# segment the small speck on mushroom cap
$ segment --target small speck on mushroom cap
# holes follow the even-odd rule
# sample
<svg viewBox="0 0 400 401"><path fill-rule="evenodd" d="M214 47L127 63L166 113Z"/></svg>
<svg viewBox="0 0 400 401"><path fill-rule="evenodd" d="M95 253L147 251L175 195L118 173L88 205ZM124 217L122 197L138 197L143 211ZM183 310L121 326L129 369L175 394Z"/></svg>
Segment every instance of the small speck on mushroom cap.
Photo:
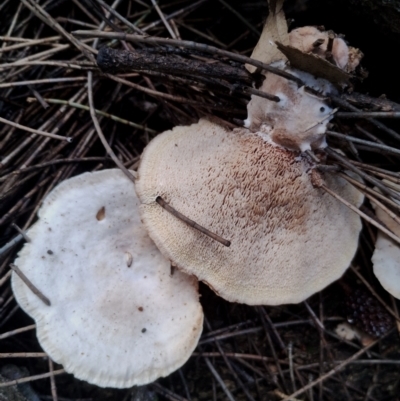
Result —
<svg viewBox="0 0 400 401"><path fill-rule="evenodd" d="M83 174L62 182L48 195L39 211L39 220L28 232L33 242L25 244L15 263L37 287L51 300L51 307L44 305L25 285L16 274L12 274L12 286L17 302L36 321L38 341L49 356L78 378L103 387L128 387L146 384L171 373L185 363L196 346L202 330L203 313L198 299L197 280L178 271L170 276L170 262L162 255L148 236L141 222L138 209L139 203L132 184L119 169ZM98 220L98 210L103 210L102 218ZM130 261L127 267L127 253Z"/></svg>
<svg viewBox="0 0 400 401"><path fill-rule="evenodd" d="M264 304L271 305L300 302L340 277L348 266L356 251L361 223L357 215L323 191L312 186L308 172L310 165L295 153L272 146L247 130L239 129L231 132L204 119L197 124L186 127L177 127L158 136L147 146L143 154L135 187L141 202L143 222L160 250L178 267L206 282L221 296L230 301L255 305ZM204 227L232 242L228 249L177 219L154 202L159 195L177 210ZM364 200L361 194L339 177L325 174L326 185L356 206Z"/></svg>

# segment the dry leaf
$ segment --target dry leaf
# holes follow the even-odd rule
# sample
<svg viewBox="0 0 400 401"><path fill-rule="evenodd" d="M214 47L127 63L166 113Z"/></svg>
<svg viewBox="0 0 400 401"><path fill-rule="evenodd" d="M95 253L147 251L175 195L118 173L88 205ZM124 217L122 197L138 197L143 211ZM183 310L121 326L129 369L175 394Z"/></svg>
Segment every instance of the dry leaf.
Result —
<svg viewBox="0 0 400 401"><path fill-rule="evenodd" d="M292 67L314 75L315 77L327 79L327 80L336 85L348 84L351 75L319 56L311 53L305 53L300 50L277 41L276 43L277 47L289 61Z"/></svg>
<svg viewBox="0 0 400 401"><path fill-rule="evenodd" d="M274 42L277 41L286 45L289 44L289 39L287 23L283 9L283 4L284 0L269 0L269 7L270 11L259 40L252 53L251 58L258 60L264 63L269 64L275 61L286 59L277 48ZM246 67L249 72L253 73L257 67L247 64Z"/></svg>

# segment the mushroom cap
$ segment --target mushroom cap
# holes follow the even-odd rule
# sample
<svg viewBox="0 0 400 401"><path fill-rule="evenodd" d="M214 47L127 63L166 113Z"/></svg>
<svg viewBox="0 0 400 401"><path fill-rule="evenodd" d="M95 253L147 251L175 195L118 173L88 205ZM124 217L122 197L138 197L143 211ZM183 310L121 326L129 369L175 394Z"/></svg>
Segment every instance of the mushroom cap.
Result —
<svg viewBox="0 0 400 401"><path fill-rule="evenodd" d="M298 88L296 83L271 73L265 73L266 77L259 90L278 96L281 101L275 102L253 95L247 107L248 117L244 125L254 132L258 132L273 143L288 149L304 151L314 148L321 148L326 146L325 138L326 126L330 119L332 110L326 103L322 97L318 97L306 91L304 87ZM326 92L328 88L333 88L327 81L321 79L317 80L310 75L287 67L281 62L273 65L287 71L293 73L303 79L310 85Z"/></svg>
<svg viewBox="0 0 400 401"><path fill-rule="evenodd" d="M202 330L203 313L198 298L197 280L178 271L171 276L170 263L158 250L147 234L140 220L138 207L139 203L132 184L120 170L114 169L80 175L62 182L46 198L39 212L39 221L27 232L33 242L25 244L15 263L34 285L50 299L52 306L47 306L31 292L16 274L12 274L12 287L18 303L36 321L38 341L52 359L78 378L103 387L127 387L149 383L172 372L185 363L196 346Z"/></svg>
<svg viewBox="0 0 400 401"><path fill-rule="evenodd" d="M384 288L397 299L400 299L400 246L385 234L379 231L376 240L374 253L372 257L373 267L374 273ZM395 234L400 237L400 225L383 210L380 208L376 207L375 212L378 218ZM400 186L390 183L392 189L397 190L400 194Z"/></svg>
<svg viewBox="0 0 400 401"><path fill-rule="evenodd" d="M156 137L144 150L135 187L141 201L142 220L159 249L179 268L203 280L222 297L230 301L254 305L267 304L271 305L300 302L340 277L348 266L357 248L361 221L357 215L324 191L312 186L308 171L311 167L308 162L297 154L269 144L260 137L244 129L229 131L206 120L201 120L196 124L186 127L177 127ZM202 226L230 241L230 247L225 247L174 217L155 202L159 195L175 209ZM353 204L360 205L364 197L340 177L325 174L326 185Z"/></svg>

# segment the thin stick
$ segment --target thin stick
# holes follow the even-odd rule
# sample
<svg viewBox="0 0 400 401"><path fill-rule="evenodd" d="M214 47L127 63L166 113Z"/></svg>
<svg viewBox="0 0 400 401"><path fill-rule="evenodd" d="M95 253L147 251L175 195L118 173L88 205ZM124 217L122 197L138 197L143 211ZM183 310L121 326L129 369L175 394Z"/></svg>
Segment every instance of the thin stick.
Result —
<svg viewBox="0 0 400 401"><path fill-rule="evenodd" d="M14 330L1 334L0 335L0 340L11 337L17 334L22 333L27 331L32 330L36 328L36 326L37 325L33 324Z"/></svg>
<svg viewBox="0 0 400 401"><path fill-rule="evenodd" d="M361 144L374 148L387 151L387 152L400 155L400 149L398 149L385 145L372 142L361 139L332 131L330 131L329 130L325 132L330 136L336 137L348 141Z"/></svg>
<svg viewBox="0 0 400 401"><path fill-rule="evenodd" d="M95 64L88 61L60 61L35 60L31 61L18 61L18 64L15 64L16 67L23 66L39 65L40 66L50 66L63 67L67 69L77 69L79 70L94 69L96 68ZM1 70L2 65L0 65Z"/></svg>
<svg viewBox="0 0 400 401"><path fill-rule="evenodd" d="M261 33L255 26L246 19L244 18L242 14L237 11L227 2L223 0L218 0L243 23L255 34L257 38L260 37Z"/></svg>
<svg viewBox="0 0 400 401"><path fill-rule="evenodd" d="M15 265L11 263L10 267L20 278L27 286L44 304L48 306L52 306L50 301L40 290L36 288L33 284L19 268Z"/></svg>
<svg viewBox="0 0 400 401"><path fill-rule="evenodd" d="M18 244L23 238L24 237L20 234L19 234L7 243L1 248L0 249L0 256L6 252L14 246Z"/></svg>
<svg viewBox="0 0 400 401"><path fill-rule="evenodd" d="M360 191L364 193L365 195L370 194L370 195L375 198L373 199L378 198L385 202L399 211L400 211L400 205L384 196L383 194L376 191L368 187L364 184L342 173L339 173L339 177L340 176L345 179L349 182L354 186L360 189Z"/></svg>
<svg viewBox="0 0 400 401"><path fill-rule="evenodd" d="M51 78L32 80L3 83L0 84L0 88L9 88L19 86L23 86L41 84L50 84L64 82L72 82L83 81L87 79L84 77L61 77L59 78Z"/></svg>
<svg viewBox="0 0 400 401"><path fill-rule="evenodd" d="M164 25L167 29L170 35L173 39L177 39L176 35L175 33L166 19L163 13L157 4L155 0L150 0L161 19Z"/></svg>
<svg viewBox="0 0 400 401"><path fill-rule="evenodd" d="M11 51L17 49L40 44L47 45L51 42L58 41L60 38L60 36L52 36L54 37L50 37L39 39L31 39L12 45L4 47L0 49L0 53L5 53L3 52Z"/></svg>
<svg viewBox="0 0 400 401"><path fill-rule="evenodd" d="M336 114L337 117L346 119L349 118L400 118L400 112L393 111L385 112L376 112L360 111L358 112L340 112Z"/></svg>
<svg viewBox="0 0 400 401"><path fill-rule="evenodd" d="M96 25L85 22L71 18L63 17L56 17L56 21L59 22L65 22L88 28L95 29L97 29L98 25Z"/></svg>
<svg viewBox="0 0 400 401"><path fill-rule="evenodd" d="M383 300L376 292L373 288L368 282L361 274L361 273L357 271L354 267L355 266L351 266L351 269L354 274L360 279L367 288L373 295L382 305L388 312L390 314L397 320L395 321L400 321L399 317L396 314Z"/></svg>
<svg viewBox="0 0 400 401"><path fill-rule="evenodd" d="M289 367L290 377L292 385L292 390L293 392L296 391L296 386L294 374L293 363L293 343L291 342L289 342L288 347L288 351Z"/></svg>
<svg viewBox="0 0 400 401"><path fill-rule="evenodd" d="M119 117L102 111L95 108L95 113L102 116L109 118L117 122L128 125L141 130L147 131L152 134L156 134L158 131L151 129L144 126ZM79 103L60 99L44 98L44 101L51 104L58 104L65 105L73 107L90 112L90 107ZM26 100L29 102L37 101L35 98L28 97Z"/></svg>
<svg viewBox="0 0 400 401"><path fill-rule="evenodd" d="M201 226L192 220L188 218L178 211L171 206L166 202L165 202L160 196L156 198L156 202L163 208L170 213L190 226L196 229L211 238L225 246L229 247L231 243L230 241L226 240L214 233Z"/></svg>
<svg viewBox="0 0 400 401"><path fill-rule="evenodd" d="M400 134L395 131L394 130L389 128L379 121L373 118L369 118L369 121L377 127L390 135L398 140L400 140ZM330 96L333 101L337 104L349 110L351 110L355 112L359 112L362 111L345 100L337 96Z"/></svg>
<svg viewBox="0 0 400 401"><path fill-rule="evenodd" d="M149 385L157 392L167 399L171 401L188 401L187 399L176 394L170 390L160 385L160 384L156 382Z"/></svg>
<svg viewBox="0 0 400 401"><path fill-rule="evenodd" d="M12 225L24 238L26 242L31 242L31 240L25 232L19 227L14 223L12 223Z"/></svg>
<svg viewBox="0 0 400 401"><path fill-rule="evenodd" d="M277 340L282 351L283 350L286 354L286 346L278 332L277 327L279 327L275 325L271 319L267 311L267 308L265 307L260 309L263 311L263 315L262 315L271 328L274 334L275 338L275 340Z"/></svg>
<svg viewBox="0 0 400 401"><path fill-rule="evenodd" d="M22 353L0 353L0 359L7 358L34 358L45 357L49 356L46 353L42 352L24 352Z"/></svg>
<svg viewBox="0 0 400 401"><path fill-rule="evenodd" d="M102 0L96 0L99 4L107 10L112 15L118 19L122 22L128 27L132 30L140 34L145 35L146 35L144 31L143 31L133 24L128 20L122 16L115 10Z"/></svg>
<svg viewBox="0 0 400 401"><path fill-rule="evenodd" d="M199 6L207 1L208 0L200 0L194 3L193 3L186 7L184 7L168 15L165 15L165 20L169 20L178 16L184 13L188 13L199 7ZM161 24L162 22L161 20L157 20L147 25L143 28L142 29L143 33Z"/></svg>
<svg viewBox="0 0 400 401"><path fill-rule="evenodd" d="M65 137L58 135L39 130L33 129L13 122L0 117L0 122L25 131L37 134L55 139L61 140L69 142L73 142L71 137Z"/></svg>
<svg viewBox="0 0 400 401"><path fill-rule="evenodd" d="M317 163L321 163L320 159L315 155L315 153L310 150L308 150L304 152L313 160L313 161Z"/></svg>
<svg viewBox="0 0 400 401"><path fill-rule="evenodd" d="M11 273L12 273L10 269L2 278L1 276L0 283L0 287L11 277Z"/></svg>
<svg viewBox="0 0 400 401"><path fill-rule="evenodd" d="M316 325L317 326L323 331L325 331L325 329L324 325L317 316L313 310L310 306L307 301L304 301L304 303L313 320Z"/></svg>
<svg viewBox="0 0 400 401"><path fill-rule="evenodd" d="M366 180L377 186L384 193L392 197L397 200L400 200L400 194L386 187L381 181L374 178L370 176L354 166L349 160L335 151L329 148L324 148L325 152L330 156L337 160L350 170L354 172Z"/></svg>
<svg viewBox="0 0 400 401"><path fill-rule="evenodd" d="M7 382L1 383L0 384L0 388L5 387L7 387L33 381L36 380L47 378L53 375L57 375L61 374L66 373L64 369L60 369L55 371L54 372L36 375L22 378Z"/></svg>
<svg viewBox="0 0 400 401"><path fill-rule="evenodd" d="M361 169L373 172L379 172L387 175L391 175L393 177L399 178L400 180L400 173L391 171L381 168L371 165L363 163L358 162L353 160L349 160L350 162L356 166L360 167Z"/></svg>
<svg viewBox="0 0 400 401"><path fill-rule="evenodd" d="M54 401L58 401L57 389L55 380L54 375L54 367L53 362L50 357L49 359L48 357L49 373L51 373L50 380L51 392L53 400Z"/></svg>
<svg viewBox="0 0 400 401"><path fill-rule="evenodd" d="M225 355L224 351L220 343L216 339L215 343L224 360L225 363L228 368L233 376L236 382L238 382L240 386L246 395L249 401L255 401L254 399L238 375L233 365L228 359ZM207 319L206 317L205 319L205 323L207 327L208 330L212 330L212 328L210 324Z"/></svg>
<svg viewBox="0 0 400 401"><path fill-rule="evenodd" d="M235 401L235 399L229 390L226 386L224 382L218 373L209 359L210 358L205 357L204 359L208 367L215 378L220 385L227 397L230 401Z"/></svg>
<svg viewBox="0 0 400 401"><path fill-rule="evenodd" d="M365 193L365 195L370 201L389 215L396 223L400 225L400 217L397 215L391 210L379 201L369 194Z"/></svg>
<svg viewBox="0 0 400 401"><path fill-rule="evenodd" d="M0 178L0 183L6 180L10 177L16 175L21 174L35 170L59 164L68 164L73 163L92 162L97 161L106 162L112 160L108 157L88 157L86 158L80 158L74 159L76 158L66 159L57 159L53 160L40 164L35 165L28 167L17 169L1 177ZM0 252L1 253L1 247Z"/></svg>
<svg viewBox="0 0 400 401"><path fill-rule="evenodd" d="M226 352L225 355L226 356L231 358L244 359L259 361L274 362L275 360L274 358L265 356L250 354L238 353ZM222 357L222 353L215 351L211 352L196 352L192 353L192 357L196 356L207 357ZM280 363L285 364L289 364L289 362L285 360L280 360ZM294 367L298 365L294 363Z"/></svg>
<svg viewBox="0 0 400 401"><path fill-rule="evenodd" d="M304 386L300 389L282 400L283 401L290 401L292 398L302 394L316 385L334 375L337 373L350 363L355 360L364 353L371 348L377 344L381 339L376 339L368 345L361 349L350 357L328 372L324 375Z"/></svg>
<svg viewBox="0 0 400 401"><path fill-rule="evenodd" d="M90 110L90 114L92 118L96 131L102 143L108 154L112 159L115 163L122 171L134 184L135 178L117 157L114 152L111 148L106 140L102 131L95 112L93 97L93 82L92 73L90 70L88 73L88 97Z"/></svg>
<svg viewBox="0 0 400 401"><path fill-rule="evenodd" d="M319 125L320 124L321 124L335 114L339 109L340 108L336 108L331 111L331 112L321 119L319 121L315 122L303 131L304 132L306 132Z"/></svg>
<svg viewBox="0 0 400 401"><path fill-rule="evenodd" d="M213 342L216 340L221 340L234 337L260 332L262 329L262 327L252 327L254 328L250 328L238 331L231 332L218 335L217 335L203 339L199 342L199 346L207 343Z"/></svg>
<svg viewBox="0 0 400 401"><path fill-rule="evenodd" d="M396 327L399 334L400 334L400 319L398 310L396 300L390 293L390 295L393 307L393 310L396 316Z"/></svg>
<svg viewBox="0 0 400 401"><path fill-rule="evenodd" d="M63 36L69 41L85 55L89 60L94 61L93 53L95 53L95 49L93 49L89 46L81 42L68 32L48 13L37 3L32 0L20 0L29 10L47 25L54 29Z"/></svg>
<svg viewBox="0 0 400 401"><path fill-rule="evenodd" d="M1 64L0 67L0 71L2 71L8 69L12 69L13 67L22 66L27 62L39 59L41 59L49 57L55 53L60 52L70 47L69 43L64 45L61 45L51 49L46 50L42 52L36 53L32 55L26 57L22 59L17 60L13 62Z"/></svg>
<svg viewBox="0 0 400 401"><path fill-rule="evenodd" d="M400 244L400 238L393 233L385 227L383 226L353 205L340 196L324 185L323 185L319 188L321 188L353 211L362 217L362 218L370 223L383 232L399 244Z"/></svg>
<svg viewBox="0 0 400 401"><path fill-rule="evenodd" d="M274 102L280 102L280 98L278 96L267 93L250 87L244 87L243 90L244 93L247 93L255 95L260 97L265 98Z"/></svg>

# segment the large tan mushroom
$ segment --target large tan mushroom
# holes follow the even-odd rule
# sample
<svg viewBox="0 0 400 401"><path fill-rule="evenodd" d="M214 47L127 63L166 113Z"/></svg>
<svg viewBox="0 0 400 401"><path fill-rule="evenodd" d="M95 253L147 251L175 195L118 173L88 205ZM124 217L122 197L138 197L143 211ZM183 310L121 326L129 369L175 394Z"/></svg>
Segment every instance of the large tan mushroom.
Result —
<svg viewBox="0 0 400 401"><path fill-rule="evenodd" d="M197 280L178 271L171 275L170 262L162 255L148 236L140 220L138 209L139 203L132 184L119 169L81 174L63 182L49 194L39 212L39 221L27 232L32 241L24 246L15 263L28 278L51 302L50 307L41 301L14 272L12 278L12 286L17 302L36 321L38 341L49 356L78 378L103 387L128 387L145 384L169 374L184 364L196 346L202 330L203 312L198 299Z"/></svg>
<svg viewBox="0 0 400 401"><path fill-rule="evenodd" d="M142 156L135 188L141 201L142 218L150 236L162 252L179 268L205 282L226 300L256 305L261 304L271 305L300 302L340 277L348 266L356 250L361 223L358 216L322 190L313 187L309 174L311 163L299 154L271 145L260 136L245 129L227 130L209 121L201 121L188 127L177 127L158 136L148 145ZM178 211L231 242L230 247L226 247L199 232L167 212L156 201L160 196ZM325 174L326 185L353 204L359 206L364 197L345 181L335 175Z"/></svg>

